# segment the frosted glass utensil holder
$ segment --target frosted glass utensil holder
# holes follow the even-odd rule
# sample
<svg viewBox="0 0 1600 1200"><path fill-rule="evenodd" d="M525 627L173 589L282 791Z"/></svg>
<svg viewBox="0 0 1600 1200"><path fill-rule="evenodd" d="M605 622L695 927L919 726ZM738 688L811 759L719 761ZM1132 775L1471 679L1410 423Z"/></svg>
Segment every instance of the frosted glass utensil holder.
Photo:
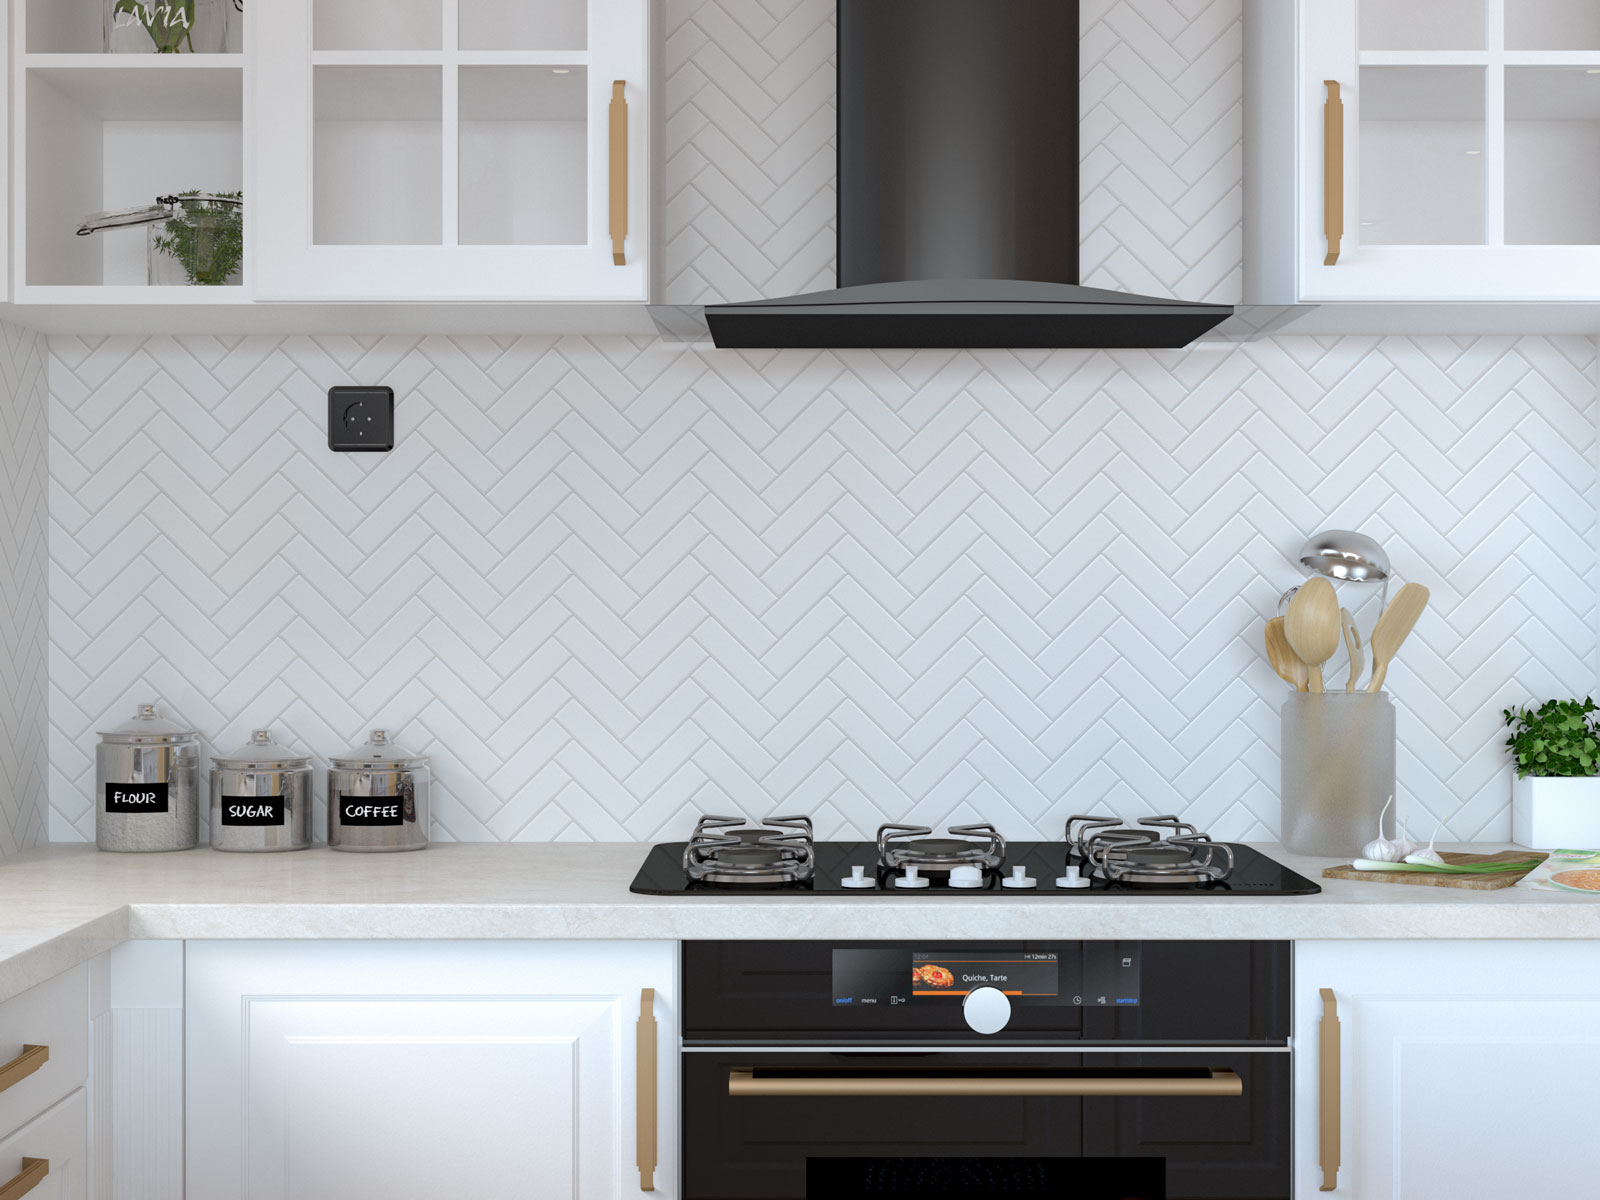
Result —
<svg viewBox="0 0 1600 1200"><path fill-rule="evenodd" d="M1395 710L1386 693L1330 692L1319 694L1294 692L1285 699L1281 712L1282 812L1282 843L1291 852L1321 856L1356 857L1377 834L1380 811L1394 791L1396 753Z"/></svg>

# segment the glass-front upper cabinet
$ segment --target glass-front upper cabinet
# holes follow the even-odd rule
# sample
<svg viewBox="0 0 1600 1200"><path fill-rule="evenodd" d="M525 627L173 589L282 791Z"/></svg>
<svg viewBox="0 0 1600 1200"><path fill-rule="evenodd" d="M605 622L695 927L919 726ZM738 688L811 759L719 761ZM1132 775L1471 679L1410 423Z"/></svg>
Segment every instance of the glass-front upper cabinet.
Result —
<svg viewBox="0 0 1600 1200"><path fill-rule="evenodd" d="M1582 0L1249 0L1254 54L1283 54L1298 74L1251 71L1251 103L1266 107L1257 147L1246 150L1258 198L1272 197L1293 211L1294 236L1280 220L1277 250L1247 233L1260 256L1282 256L1275 300L1290 290L1296 300L1585 301L1600 299L1600 2ZM1267 88L1296 102L1279 124Z"/></svg>
<svg viewBox="0 0 1600 1200"><path fill-rule="evenodd" d="M281 0L254 13L257 231L254 267L258 300L461 300L642 301L648 299L649 173L649 0Z"/></svg>

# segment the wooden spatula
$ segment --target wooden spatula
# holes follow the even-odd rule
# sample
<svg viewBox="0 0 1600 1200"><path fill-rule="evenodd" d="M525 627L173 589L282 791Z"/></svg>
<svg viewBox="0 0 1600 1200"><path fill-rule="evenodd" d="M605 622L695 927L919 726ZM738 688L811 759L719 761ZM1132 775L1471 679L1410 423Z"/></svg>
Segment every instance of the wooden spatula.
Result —
<svg viewBox="0 0 1600 1200"><path fill-rule="evenodd" d="M1373 661L1372 676L1365 690L1370 693L1381 689L1388 667L1398 649L1412 630L1423 611L1430 597L1429 589L1418 583L1407 583L1397 593L1379 619L1369 640Z"/></svg>
<svg viewBox="0 0 1600 1200"><path fill-rule="evenodd" d="M1285 619L1285 630L1290 647L1309 667L1308 690L1314 694L1324 692L1322 666L1336 651L1340 643L1341 631L1338 599L1331 584L1326 578L1313 577L1298 589L1289 604Z"/></svg>
<svg viewBox="0 0 1600 1200"><path fill-rule="evenodd" d="M1284 618L1277 617L1267 621L1265 637L1268 659L1276 673L1298 691L1305 692L1308 686L1308 668L1289 645L1284 629Z"/></svg>
<svg viewBox="0 0 1600 1200"><path fill-rule="evenodd" d="M1352 616L1346 608L1340 608L1340 617L1350 664L1350 669L1345 692L1350 693L1355 691L1356 684L1364 665L1361 636Z"/></svg>

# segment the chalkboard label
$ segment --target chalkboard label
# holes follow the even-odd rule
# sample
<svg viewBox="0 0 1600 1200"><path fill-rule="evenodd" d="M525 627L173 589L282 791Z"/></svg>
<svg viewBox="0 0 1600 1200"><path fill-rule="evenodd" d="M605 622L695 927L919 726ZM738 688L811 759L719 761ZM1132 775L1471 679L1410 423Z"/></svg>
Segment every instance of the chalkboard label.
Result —
<svg viewBox="0 0 1600 1200"><path fill-rule="evenodd" d="M239 796L223 795L221 799L221 821L224 826L281 826L285 824L285 802L283 797Z"/></svg>
<svg viewBox="0 0 1600 1200"><path fill-rule="evenodd" d="M399 826L403 824L403 798L398 796L350 796L340 793L338 809L340 824L344 826Z"/></svg>
<svg viewBox="0 0 1600 1200"><path fill-rule="evenodd" d="M110 783L105 784L105 811L109 813L130 814L138 813L151 814L163 814L169 811L167 782L134 784Z"/></svg>

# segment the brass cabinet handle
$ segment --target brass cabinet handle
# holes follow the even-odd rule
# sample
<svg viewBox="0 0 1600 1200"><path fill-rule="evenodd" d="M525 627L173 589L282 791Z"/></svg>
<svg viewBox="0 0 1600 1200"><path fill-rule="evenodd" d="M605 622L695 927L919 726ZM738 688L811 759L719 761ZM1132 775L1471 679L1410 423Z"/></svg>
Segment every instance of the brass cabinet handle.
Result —
<svg viewBox="0 0 1600 1200"><path fill-rule="evenodd" d="M1015 1076L884 1076L840 1074L836 1076L765 1074L749 1067L729 1071L728 1092L729 1096L785 1096L789 1097L898 1096L953 1097L992 1096L1027 1097L1235 1097L1243 1094L1242 1079L1231 1069L1210 1069L1205 1076L1101 1076L1066 1072Z"/></svg>
<svg viewBox="0 0 1600 1200"><path fill-rule="evenodd" d="M1323 988L1319 990L1324 1005L1320 1029L1320 1113L1319 1160L1324 1179L1318 1190L1326 1192L1336 1190L1340 1156L1341 1129L1340 1120L1341 1095L1340 1070L1341 1045L1336 997L1331 989Z"/></svg>
<svg viewBox="0 0 1600 1200"><path fill-rule="evenodd" d="M636 1036L636 1157L641 1179L640 1191L654 1191L653 1175L657 1165L657 1024L653 1013L654 989L646 988L641 991L641 1004Z"/></svg>
<svg viewBox="0 0 1600 1200"><path fill-rule="evenodd" d="M628 233L628 106L625 96L625 80L615 80L609 111L610 128L610 235L612 242L614 266L625 266L624 244Z"/></svg>
<svg viewBox="0 0 1600 1200"><path fill-rule="evenodd" d="M38 1070L48 1062L50 1054L48 1045L24 1045L20 1054L9 1062L0 1066L0 1093L5 1091Z"/></svg>
<svg viewBox="0 0 1600 1200"><path fill-rule="evenodd" d="M0 1200L19 1200L37 1186L49 1173L49 1159L26 1158L22 1158L22 1170L8 1182L0 1186Z"/></svg>
<svg viewBox="0 0 1600 1200"><path fill-rule="evenodd" d="M1340 84L1335 81L1324 80L1328 92L1324 112L1324 130L1325 146L1324 183L1325 231L1328 247L1324 266L1337 265L1340 253L1340 245L1344 230L1344 107L1342 102Z"/></svg>

